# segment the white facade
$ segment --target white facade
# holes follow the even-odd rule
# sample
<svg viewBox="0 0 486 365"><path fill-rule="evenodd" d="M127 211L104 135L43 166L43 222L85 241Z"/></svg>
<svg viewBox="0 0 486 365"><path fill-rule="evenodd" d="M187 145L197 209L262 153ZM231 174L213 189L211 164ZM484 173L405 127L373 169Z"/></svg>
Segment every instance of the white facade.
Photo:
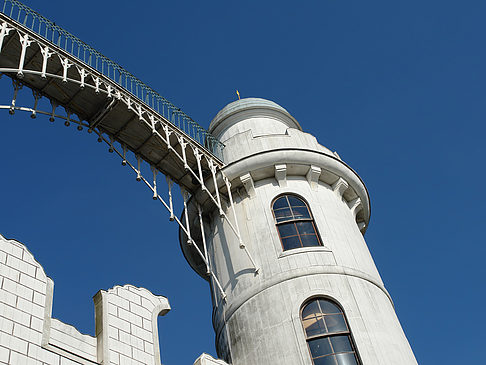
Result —
<svg viewBox="0 0 486 365"><path fill-rule="evenodd" d="M392 301L382 282L363 237L369 218L369 198L365 187L359 176L334 153L317 143L315 137L303 132L296 120L284 109L272 102L260 99L243 99L227 105L212 122L209 130L225 144L223 173L230 181L236 216L242 243L227 222L216 209L205 217L205 237L211 265L226 294L224 300L218 293L212 279L214 313L213 318L218 356L235 365L283 365L312 365L300 316L302 306L306 300L315 296L331 298L341 306L347 318L360 360L364 365L416 364L415 358L395 313ZM324 246L306 247L283 251L272 210L272 201L282 193L296 194L308 203ZM191 266L202 276L207 276L191 244L181 235L183 251ZM230 198L221 180L218 184L223 201ZM247 253L241 244L246 247L256 264L256 272ZM196 223L195 208L190 206L191 220ZM227 216L232 217L231 206L228 202ZM201 203L202 194L194 196ZM191 229L197 233L197 223ZM202 248L202 238L197 244Z"/></svg>
<svg viewBox="0 0 486 365"><path fill-rule="evenodd" d="M95 296L96 336L82 334L73 327L51 317L53 294L53 281L47 277L42 267L24 245L14 240L8 240L0 235L0 364L25 365L72 365L77 364L160 365L160 358L157 325L157 316L166 314L170 309L167 298L154 295L147 290L129 285L115 287L107 291L100 290Z"/></svg>

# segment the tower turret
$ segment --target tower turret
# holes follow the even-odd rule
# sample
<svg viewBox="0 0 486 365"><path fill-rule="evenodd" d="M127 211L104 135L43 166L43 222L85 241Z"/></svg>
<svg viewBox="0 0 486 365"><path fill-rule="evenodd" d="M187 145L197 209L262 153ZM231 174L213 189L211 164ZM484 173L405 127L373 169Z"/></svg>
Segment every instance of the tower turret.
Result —
<svg viewBox="0 0 486 365"><path fill-rule="evenodd" d="M384 286L363 237L370 218L369 196L362 180L339 156L317 142L316 138L304 132L298 122L282 107L268 100L249 98L230 103L217 114L210 126L210 132L226 145L223 152L225 166L216 178L207 173L207 187L214 189L216 184L227 209L226 218L204 198L203 192L194 195L188 203L188 214L192 235L199 238L190 243L181 231L181 246L190 265L202 276L210 281L213 294L213 319L218 355L234 365L384 364L417 364L395 313L391 298ZM196 250L204 251L215 276L208 276L205 264ZM197 224L199 211L204 211L203 225ZM218 294L218 285L224 292L223 296Z"/></svg>

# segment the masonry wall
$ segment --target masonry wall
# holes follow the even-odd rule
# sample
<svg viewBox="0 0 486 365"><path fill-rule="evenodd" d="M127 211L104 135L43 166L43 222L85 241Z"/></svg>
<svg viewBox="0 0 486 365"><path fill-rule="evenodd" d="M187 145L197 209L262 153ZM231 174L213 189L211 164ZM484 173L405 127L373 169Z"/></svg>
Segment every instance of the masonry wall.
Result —
<svg viewBox="0 0 486 365"><path fill-rule="evenodd" d="M0 364L24 364L41 365L106 364L123 365L160 364L160 358L157 325L157 316L166 314L170 309L167 298L154 295L146 289L128 285L115 287L107 291L100 291L95 296L96 336L83 335L72 326L52 318L53 281L47 277L42 267L24 245L14 240L7 240L0 234Z"/></svg>

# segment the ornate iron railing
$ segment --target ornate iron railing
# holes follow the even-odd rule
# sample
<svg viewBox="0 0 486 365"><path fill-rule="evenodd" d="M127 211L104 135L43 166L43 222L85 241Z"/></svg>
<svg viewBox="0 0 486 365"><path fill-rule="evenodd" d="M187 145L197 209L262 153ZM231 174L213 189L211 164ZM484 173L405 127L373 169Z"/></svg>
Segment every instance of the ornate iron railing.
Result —
<svg viewBox="0 0 486 365"><path fill-rule="evenodd" d="M105 76L109 78L156 111L169 121L220 159L222 159L222 150L224 145L180 109L174 105L125 69L70 33L19 1L15 0L4 0L2 9L3 13L36 33L100 72Z"/></svg>

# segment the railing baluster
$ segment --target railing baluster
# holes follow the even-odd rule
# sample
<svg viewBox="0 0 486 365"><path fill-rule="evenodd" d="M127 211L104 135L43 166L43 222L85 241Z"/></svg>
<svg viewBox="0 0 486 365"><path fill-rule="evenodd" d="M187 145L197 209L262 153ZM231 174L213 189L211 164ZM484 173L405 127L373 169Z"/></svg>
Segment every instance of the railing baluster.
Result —
<svg viewBox="0 0 486 365"><path fill-rule="evenodd" d="M154 109L165 118L170 118L170 122L174 125L176 125L197 142L220 158L220 152L223 146L220 142L215 139L183 112L138 79L129 73L123 68L98 52L76 37L22 3L17 0L4 0L2 9L2 13L19 22L22 16L23 18L22 24L44 38L62 48L67 52L91 66L112 80L116 82L117 70L119 74L118 84L152 108ZM28 23L30 15L33 18L29 28ZM38 23L36 27L36 20ZM71 44L69 48L69 41Z"/></svg>

